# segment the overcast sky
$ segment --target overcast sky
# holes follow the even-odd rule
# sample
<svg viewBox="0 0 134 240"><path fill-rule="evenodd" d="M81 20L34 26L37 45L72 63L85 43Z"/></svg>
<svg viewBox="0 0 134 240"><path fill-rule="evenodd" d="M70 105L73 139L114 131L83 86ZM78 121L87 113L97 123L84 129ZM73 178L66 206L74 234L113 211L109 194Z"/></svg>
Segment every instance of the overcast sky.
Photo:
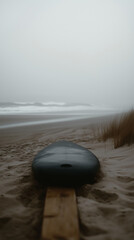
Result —
<svg viewBox="0 0 134 240"><path fill-rule="evenodd" d="M84 103L117 106L134 106L134 0L0 0L0 101L53 101L80 102Z"/></svg>

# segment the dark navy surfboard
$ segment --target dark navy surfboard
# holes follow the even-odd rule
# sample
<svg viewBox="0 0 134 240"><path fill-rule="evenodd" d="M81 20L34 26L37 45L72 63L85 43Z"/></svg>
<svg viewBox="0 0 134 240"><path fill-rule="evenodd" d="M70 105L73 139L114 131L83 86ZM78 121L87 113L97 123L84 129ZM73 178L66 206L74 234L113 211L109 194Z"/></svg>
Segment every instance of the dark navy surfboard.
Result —
<svg viewBox="0 0 134 240"><path fill-rule="evenodd" d="M45 148L36 155L33 161L32 168L35 176L37 180L46 185L78 185L93 182L94 179L100 167L99 161L95 155L87 149L81 146L71 142L65 141L60 141L52 144Z"/></svg>

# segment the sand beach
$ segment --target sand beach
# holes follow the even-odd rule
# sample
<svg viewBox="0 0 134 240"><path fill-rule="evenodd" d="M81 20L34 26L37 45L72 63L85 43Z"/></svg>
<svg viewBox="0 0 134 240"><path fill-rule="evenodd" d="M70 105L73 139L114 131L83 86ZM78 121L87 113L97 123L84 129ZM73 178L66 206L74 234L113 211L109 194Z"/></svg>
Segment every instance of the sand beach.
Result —
<svg viewBox="0 0 134 240"><path fill-rule="evenodd" d="M100 173L94 184L88 184L76 189L78 211L79 215L79 220L81 240L130 240L134 239L134 170L134 145L121 147L114 150L112 139L105 142L99 142L94 130L103 123L110 121L113 116L101 117L71 121L23 126L0 129L0 217L0 239L3 240L36 240L40 239L40 235L43 209L46 189L39 185L34 178L32 172L32 162L35 155L42 149L55 141L64 140L71 141L85 147L94 153L100 161L101 167ZM29 121L30 118L43 119L43 116L21 116L21 118L14 115L9 117L1 116L0 122L12 123L22 121Z"/></svg>

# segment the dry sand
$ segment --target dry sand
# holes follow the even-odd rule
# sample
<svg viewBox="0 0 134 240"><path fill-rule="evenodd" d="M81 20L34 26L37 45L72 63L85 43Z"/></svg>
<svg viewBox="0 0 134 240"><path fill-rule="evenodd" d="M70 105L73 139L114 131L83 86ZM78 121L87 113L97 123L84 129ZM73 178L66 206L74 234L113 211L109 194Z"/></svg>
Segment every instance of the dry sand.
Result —
<svg viewBox="0 0 134 240"><path fill-rule="evenodd" d="M40 125L7 129L0 130L0 217L0 240L36 240L40 239L40 232L45 194L45 190L34 180L31 169L31 165L34 157L39 151L54 141L63 140L72 141L89 149L97 156L100 161L101 167L101 171L100 175L95 183L91 185L89 184L77 189L77 201L79 214L81 238L83 240L134 240L134 176L133 172L134 160L134 146L129 147L127 146L120 148L114 150L112 140L105 143L98 142L92 130L97 127L98 123L108 121L111 117L105 118L100 118L85 120L73 121L71 122Z"/></svg>

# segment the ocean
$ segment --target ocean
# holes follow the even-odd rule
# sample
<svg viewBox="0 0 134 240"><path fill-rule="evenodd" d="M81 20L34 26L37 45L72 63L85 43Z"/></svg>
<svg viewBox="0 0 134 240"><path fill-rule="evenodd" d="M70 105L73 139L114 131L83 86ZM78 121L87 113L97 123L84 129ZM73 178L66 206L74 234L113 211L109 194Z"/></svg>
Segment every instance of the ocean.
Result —
<svg viewBox="0 0 134 240"><path fill-rule="evenodd" d="M69 113L72 114L83 114L87 113L92 114L95 116L99 114L107 114L111 112L115 111L115 109L102 106L98 106L86 104L70 104L62 102L1 102L0 105L0 115L19 114L63 114Z"/></svg>
<svg viewBox="0 0 134 240"><path fill-rule="evenodd" d="M118 112L115 109L102 106L98 106L86 104L70 104L62 102L1 102L0 105L0 129L6 128L17 127L21 126L32 125L48 123L62 122L66 121L70 121L78 119L82 119L95 117L107 115L112 114ZM38 116L35 119L35 116L31 122L31 118L26 118L25 122L23 117L23 121L21 116L22 116L26 115L34 115ZM16 116L11 122L8 120L12 118L11 117ZM43 119L38 118L40 115L44 116Z"/></svg>

